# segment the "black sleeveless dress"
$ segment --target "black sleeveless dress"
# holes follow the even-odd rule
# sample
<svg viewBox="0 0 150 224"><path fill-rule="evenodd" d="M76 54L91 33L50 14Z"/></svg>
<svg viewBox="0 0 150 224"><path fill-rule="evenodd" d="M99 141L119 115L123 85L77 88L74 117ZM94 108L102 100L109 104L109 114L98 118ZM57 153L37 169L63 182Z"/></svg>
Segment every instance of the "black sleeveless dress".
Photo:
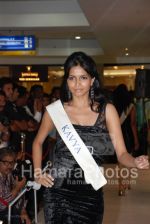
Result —
<svg viewBox="0 0 150 224"><path fill-rule="evenodd" d="M45 207L44 206L45 222L47 224L100 224L102 223L104 208L103 193L102 188L97 191L93 189L92 185L86 183L83 172L62 140L59 135L55 147L55 153L53 161L53 166L51 170L51 174L55 179L53 187L45 189L44 197ZM105 117L105 105L102 110L93 126L88 126L74 125L74 127L90 151L98 165L102 165L103 160L106 154L111 153L112 148L111 143L106 126Z"/></svg>

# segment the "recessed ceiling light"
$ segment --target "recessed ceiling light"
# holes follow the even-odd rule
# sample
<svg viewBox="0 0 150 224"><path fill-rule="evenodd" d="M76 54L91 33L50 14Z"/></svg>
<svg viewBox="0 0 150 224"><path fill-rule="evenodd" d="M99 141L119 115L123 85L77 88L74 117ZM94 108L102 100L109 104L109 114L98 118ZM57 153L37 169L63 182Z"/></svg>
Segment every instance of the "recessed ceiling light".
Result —
<svg viewBox="0 0 150 224"><path fill-rule="evenodd" d="M75 39L79 40L80 38L81 40L81 36L75 36Z"/></svg>

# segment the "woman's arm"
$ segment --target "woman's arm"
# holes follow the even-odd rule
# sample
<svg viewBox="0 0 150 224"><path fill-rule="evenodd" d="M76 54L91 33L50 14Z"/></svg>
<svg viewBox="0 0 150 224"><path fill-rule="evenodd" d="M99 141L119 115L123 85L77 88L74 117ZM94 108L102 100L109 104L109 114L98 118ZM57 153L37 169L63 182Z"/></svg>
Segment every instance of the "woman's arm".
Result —
<svg viewBox="0 0 150 224"><path fill-rule="evenodd" d="M25 221L26 224L31 224L32 223L29 217L25 208L23 207L21 211L21 219L23 223Z"/></svg>
<svg viewBox="0 0 150 224"><path fill-rule="evenodd" d="M109 131L114 147L117 155L118 161L122 164L128 167L136 167L142 169L146 168L145 169L149 167L149 164L147 156L142 156L135 158L133 157L127 152L123 137L120 122L119 117L117 112L115 108L112 104L107 104L106 109L106 121L107 127Z"/></svg>
<svg viewBox="0 0 150 224"><path fill-rule="evenodd" d="M34 167L34 176L37 182L47 187L53 185L53 181L52 183L53 177L52 179L49 175L45 174L42 175L41 167L42 165L42 147L43 143L46 138L48 134L54 127L54 125L47 111L46 111L43 116L42 122L40 126L39 130L35 139L34 138L32 154Z"/></svg>

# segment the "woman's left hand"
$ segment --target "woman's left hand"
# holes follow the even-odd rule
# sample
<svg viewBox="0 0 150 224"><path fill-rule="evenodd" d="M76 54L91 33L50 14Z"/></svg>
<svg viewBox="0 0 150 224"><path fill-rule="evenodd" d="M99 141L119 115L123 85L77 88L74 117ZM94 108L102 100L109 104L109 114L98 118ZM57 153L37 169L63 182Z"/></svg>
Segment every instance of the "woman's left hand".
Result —
<svg viewBox="0 0 150 224"><path fill-rule="evenodd" d="M149 169L149 160L148 156L144 155L137 157L134 159L135 164L138 169Z"/></svg>

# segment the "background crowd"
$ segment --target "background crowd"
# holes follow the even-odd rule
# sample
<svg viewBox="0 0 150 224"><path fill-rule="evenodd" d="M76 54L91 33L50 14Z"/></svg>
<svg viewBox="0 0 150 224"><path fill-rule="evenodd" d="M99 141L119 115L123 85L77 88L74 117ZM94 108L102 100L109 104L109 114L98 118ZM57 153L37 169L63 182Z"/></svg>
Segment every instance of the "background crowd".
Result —
<svg viewBox="0 0 150 224"><path fill-rule="evenodd" d="M55 86L50 93L45 93L42 85L33 85L29 91L23 86L14 82L9 78L3 76L0 80L0 150L7 149L9 148L8 153L5 153L0 160L0 181L2 181L2 170L3 168L1 163L5 162L3 158L7 157L11 158L11 161L6 162L4 166L10 167L7 174L8 177L11 173L13 178L16 183L14 186L20 186L19 191L23 187L28 179L33 179L33 176L26 176L19 179L20 175L21 166L24 162L24 166L32 166L32 144L38 130L46 106L59 98L60 88ZM125 122L122 125L122 129L126 145L130 153L137 155L143 154L147 154L148 128L147 122L142 127L144 130L144 134L138 132L137 115L137 106L130 93L124 85L119 85L113 92L109 92L110 101L115 105L120 117L124 111L127 118ZM43 146L43 167L51 156L50 150L54 143L57 131L53 130L46 139ZM4 190L0 191L0 215L7 211L7 205L12 199L13 191L13 182L8 185L7 193L4 196ZM29 191L25 197L27 214L30 215L26 222L30 223L34 216L33 195ZM131 103L133 106L132 113L127 113L127 110L130 106ZM40 200L42 188L38 193L39 202ZM13 166L17 161L17 169L13 170ZM111 158L110 162L114 162L115 155ZM144 152L141 146L145 144ZM13 195L16 196L20 191ZM147 116L149 116L149 112L147 112ZM30 161L30 163L26 163L26 161ZM2 188L2 182L0 182L1 186ZM123 92L120 90L123 88ZM130 137L130 139L126 138Z"/></svg>

